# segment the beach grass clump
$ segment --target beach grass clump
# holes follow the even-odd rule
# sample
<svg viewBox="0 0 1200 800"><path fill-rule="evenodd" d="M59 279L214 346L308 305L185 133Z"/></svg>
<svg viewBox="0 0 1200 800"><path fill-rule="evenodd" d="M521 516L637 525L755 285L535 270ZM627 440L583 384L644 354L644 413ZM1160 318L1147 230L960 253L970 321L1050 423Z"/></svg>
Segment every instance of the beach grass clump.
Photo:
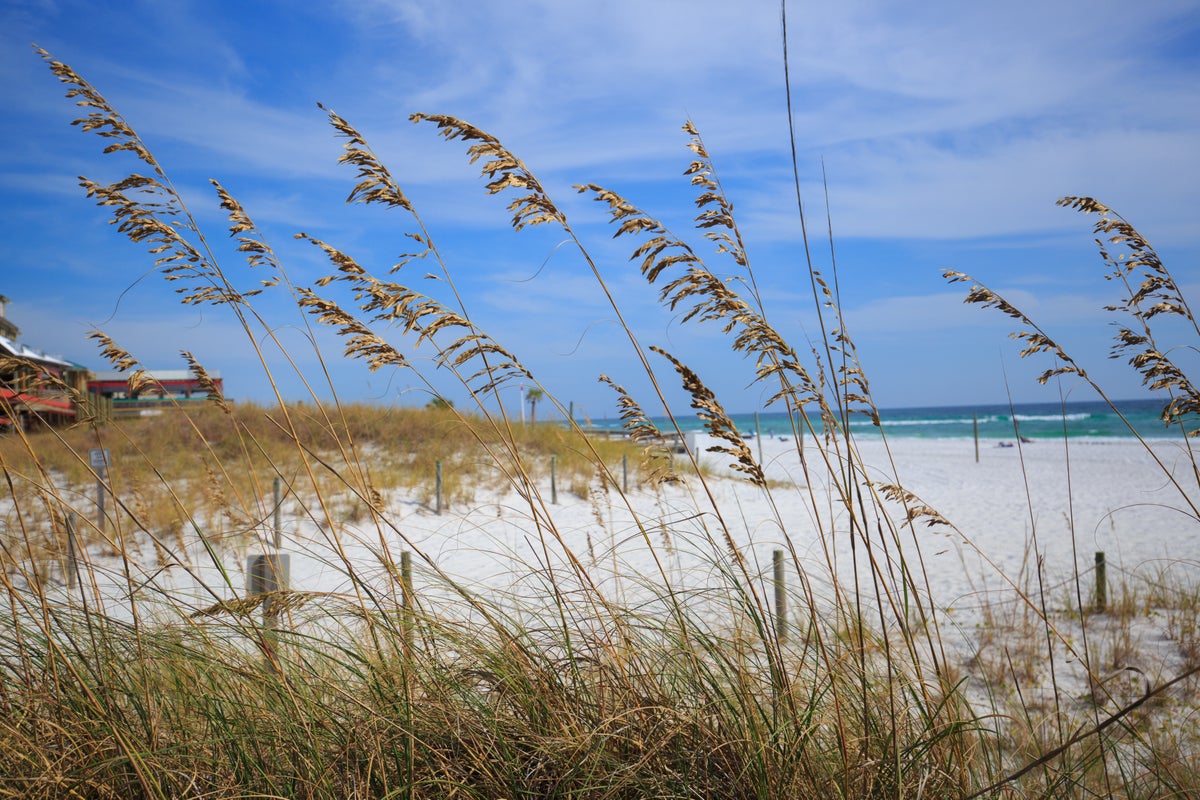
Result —
<svg viewBox="0 0 1200 800"><path fill-rule="evenodd" d="M298 234L330 261L326 277L296 286L239 201L213 182L243 266L226 266L145 143L92 85L43 51L50 68L85 111L80 123L141 170L112 184L82 183L131 240L150 249L160 273L183 286L182 301L232 315L274 387L274 366L259 348L278 328L257 311L257 295L273 291L338 336L345 357L372 371L400 372L439 399L438 383L451 380L472 407L375 408L340 401L335 387L309 384L313 397L261 406L214 397L208 408L18 435L0 444L5 480L0 656L0 797L550 797L637 798L1185 796L1196 793L1196 743L1155 711L1195 715L1178 690L1198 673L1191 663L1153 677L1139 695L1110 693L1103 665L1134 646L1135 610L1114 615L1108 643L1077 590L1070 628L1049 601L1035 541L1026 574L1007 578L1014 601L986 606L975 663L961 664L943 635L943 609L931 594L920 534L930 525L970 539L878 465L864 464L848 421L879 416L839 304L836 282L808 263L821 336L814 348L795 349L763 313L747 248L711 157L695 125L685 125L699 241L692 243L616 192L592 183L576 187L604 207L652 292L688 326L714 327L752 366L752 378L790 419L805 484L770 478L703 377L666 348L641 344L585 242L531 169L494 136L452 116L414 114L413 121L465 146L491 194L504 196L514 230L550 225L577 250L618 319L651 397L638 399L606 375L627 440L600 440L569 423L518 424L502 411L501 390L533 386L546 419L569 416L552 391L499 338L475 324L431 232L388 169L347 119L327 112L355 181L349 201L386 207L446 291L436 298L398 282L391 264L377 273L331 243ZM1175 392L1166 418L1185 427L1195 395L1143 327L1121 332L1134 367ZM1087 374L1024 315L985 289L969 296L1021 320L1029 354L1051 351L1060 361L1049 377ZM1196 594L1190 584L1156 595L1184 651L1195 638ZM1132 297L1187 310L1140 238L1118 228L1151 272L1152 288ZM112 448L108 517L92 523L90 448ZM765 559L733 487L747 491L771 522L771 563ZM98 333L104 354L136 383L147 379L135 357ZM804 539L780 501L798 492L816 533ZM1092 684L1088 698L1072 697L1060 665L1065 654ZM668 408L666 385L682 387L691 408L655 418L645 408ZM704 458L681 436L685 412L704 429ZM307 582L284 581L283 554ZM794 577L788 586L769 577L776 564Z"/></svg>
<svg viewBox="0 0 1200 800"><path fill-rule="evenodd" d="M76 516L80 541L109 542L113 530L135 529L172 544L196 521L215 538L254 531L268 514L260 499L271 494L274 479L284 478L290 499L313 505L317 495L336 496L360 520L373 493L400 492L426 506L435 506L439 473L445 507L471 502L477 490L492 489L504 481L487 456L484 437L494 433L477 419L436 409L343 405L338 416L317 404L290 404L287 413L291 431L280 425L284 415L253 403L232 403L223 410L214 406L163 408L153 415L119 419L100 427L46 428L0 439L0 457L14 502L8 510L10 532L19 530L18 511L23 511L29 529L54 530L61 540L67 516ZM552 457L557 479L586 493L595 476L594 453L615 472L623 459L631 465L635 482L640 480L642 460L638 451L619 440L600 440L584 445L580 432L557 425L515 426L513 431L534 475L548 475ZM87 462L90 449L107 448L111 460L105 484L118 502L108 504L105 526L95 525L94 496L98 477ZM317 457L324 466L311 474L314 490L304 491L304 457ZM64 547L47 541L39 561ZM351 487L340 475L357 474ZM51 523L55 508L63 512Z"/></svg>
<svg viewBox="0 0 1200 800"><path fill-rule="evenodd" d="M751 643L726 639L707 629L671 630L660 620L630 618L578 631L570 644L549 629L495 617L496 627L467 627L415 611L402 623L362 615L346 602L326 602L317 614L360 634L335 643L280 630L271 636L251 625L144 628L135 635L112 622L61 619L53 641L16 619L22 650L5 654L30 664L42 657L54 671L31 676L21 692L6 695L9 724L1 745L10 757L0 788L23 797L98 796L240 796L375 797L398 793L445 797L450 787L484 797L557 795L758 797L774 791L805 792L841 781L843 792L858 796L893 795L909 771L952 764L948 731L931 731L919 714L884 714L886 691L861 708L837 705L837 696L853 697L862 678L852 666L830 673L802 648L788 656L789 667L813 682L785 697L767 678ZM875 748L894 735L905 746L898 762ZM957 790L948 773L928 788ZM824 728L840 730L842 740L819 732ZM258 648L234 644L232 640L257 641Z"/></svg>

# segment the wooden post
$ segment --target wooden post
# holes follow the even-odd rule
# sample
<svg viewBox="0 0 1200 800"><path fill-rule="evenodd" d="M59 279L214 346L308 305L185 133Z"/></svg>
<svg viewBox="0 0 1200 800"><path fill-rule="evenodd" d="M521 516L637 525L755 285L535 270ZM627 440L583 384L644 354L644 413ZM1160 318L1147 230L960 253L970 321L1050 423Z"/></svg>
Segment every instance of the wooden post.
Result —
<svg viewBox="0 0 1200 800"><path fill-rule="evenodd" d="M975 459L976 463L978 463L980 458L979 446L978 423L978 418L977 414L973 414L973 433L974 437Z"/></svg>
<svg viewBox="0 0 1200 800"><path fill-rule="evenodd" d="M442 510L442 492L443 488L442 463L440 460L436 462L436 476L435 480L436 500L435 513L440 515Z"/></svg>
<svg viewBox="0 0 1200 800"><path fill-rule="evenodd" d="M786 582L784 572L784 550L773 550L773 574L775 605L775 629L778 642L783 645L787 639L787 611L786 607L787 599Z"/></svg>
<svg viewBox="0 0 1200 800"><path fill-rule="evenodd" d="M290 572L290 555L276 551L253 555L248 559L247 570L247 595L267 594L287 590L289 586ZM264 622L276 615L272 609L268 599L264 604Z"/></svg>
<svg viewBox="0 0 1200 800"><path fill-rule="evenodd" d="M754 412L755 436L757 443L758 457L758 461L761 466L763 459L762 441L759 412Z"/></svg>
<svg viewBox="0 0 1200 800"><path fill-rule="evenodd" d="M1094 605L1096 611L1105 611L1107 606L1107 586L1106 559L1104 551L1097 551L1094 556L1095 560L1095 572Z"/></svg>
<svg viewBox="0 0 1200 800"><path fill-rule="evenodd" d="M628 458L627 454L622 454L622 491L628 494Z"/></svg>
<svg viewBox="0 0 1200 800"><path fill-rule="evenodd" d="M254 555L249 558L247 566L247 595L271 594L289 589L290 576L290 555L276 551ZM263 644L266 649L265 655L267 668L271 668L277 653L278 636L275 632L279 611L272 597L268 596L262 603Z"/></svg>
<svg viewBox="0 0 1200 800"><path fill-rule="evenodd" d="M105 448L96 448L90 450L89 456L90 464L97 476L96 489L97 517L97 527L102 534L106 529L106 521L105 498L109 476L110 451Z"/></svg>
<svg viewBox="0 0 1200 800"><path fill-rule="evenodd" d="M556 456L551 454L550 465L550 477L551 499L551 504L557 504L556 477Z"/></svg>
<svg viewBox="0 0 1200 800"><path fill-rule="evenodd" d="M403 624L403 638L406 651L410 650L412 645L412 628L414 601L412 590L412 578L411 555L410 551L401 551L401 577Z"/></svg>

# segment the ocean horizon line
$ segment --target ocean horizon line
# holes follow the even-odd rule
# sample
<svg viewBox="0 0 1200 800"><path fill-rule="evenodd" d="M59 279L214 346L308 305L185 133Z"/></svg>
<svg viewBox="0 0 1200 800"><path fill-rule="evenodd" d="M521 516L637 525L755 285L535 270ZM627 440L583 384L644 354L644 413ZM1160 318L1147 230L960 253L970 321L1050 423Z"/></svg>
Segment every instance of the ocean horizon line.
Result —
<svg viewBox="0 0 1200 800"><path fill-rule="evenodd" d="M1179 425L1166 425L1161 418L1167 400L1154 397L1113 401L1111 406L1103 401L1050 402L898 407L879 409L879 427L866 414L852 413L849 420L851 432L860 435L878 435L880 428L890 437L903 438L950 439L975 438L993 440L1024 438L1032 440L1058 438L1085 439L1174 438L1182 435ZM739 434L747 438L757 435L776 437L794 435L793 423L786 412L761 411L729 414ZM692 412L675 418L655 417L650 419L662 430L670 430L675 426L685 433L704 430L706 424ZM587 420L592 427L611 430L621 428L621 419ZM824 426L810 413L810 423L819 430Z"/></svg>

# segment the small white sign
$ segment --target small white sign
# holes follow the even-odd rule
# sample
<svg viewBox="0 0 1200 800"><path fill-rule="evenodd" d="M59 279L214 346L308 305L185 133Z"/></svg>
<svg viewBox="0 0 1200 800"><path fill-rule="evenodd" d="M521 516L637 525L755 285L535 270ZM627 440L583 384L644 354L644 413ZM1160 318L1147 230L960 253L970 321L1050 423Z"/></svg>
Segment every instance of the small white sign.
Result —
<svg viewBox="0 0 1200 800"><path fill-rule="evenodd" d="M90 458L90 465L94 470L106 471L110 460L110 452L107 448L103 449L91 449L89 454Z"/></svg>

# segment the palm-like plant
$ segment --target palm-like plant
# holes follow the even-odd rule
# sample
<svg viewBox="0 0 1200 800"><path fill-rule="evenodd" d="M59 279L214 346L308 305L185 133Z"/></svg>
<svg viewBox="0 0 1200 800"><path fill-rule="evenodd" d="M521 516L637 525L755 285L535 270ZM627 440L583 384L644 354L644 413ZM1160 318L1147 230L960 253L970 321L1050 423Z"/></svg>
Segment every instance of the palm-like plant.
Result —
<svg viewBox="0 0 1200 800"><path fill-rule="evenodd" d="M536 424L536 407L539 401L543 400L544 392L539 388L533 387L526 390L525 398L530 406L530 424Z"/></svg>

